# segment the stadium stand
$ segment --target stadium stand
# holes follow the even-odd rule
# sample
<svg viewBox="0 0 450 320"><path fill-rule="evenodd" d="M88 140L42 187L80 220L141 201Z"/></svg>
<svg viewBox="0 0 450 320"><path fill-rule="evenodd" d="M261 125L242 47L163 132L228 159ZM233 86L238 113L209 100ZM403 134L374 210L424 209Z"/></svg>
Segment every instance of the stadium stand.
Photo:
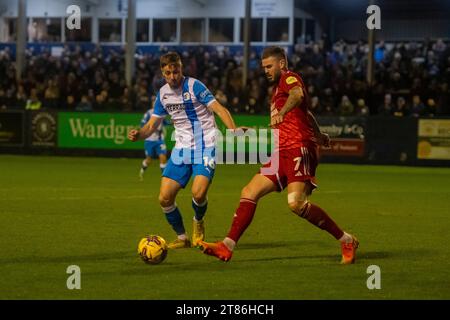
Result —
<svg viewBox="0 0 450 320"><path fill-rule="evenodd" d="M375 85L369 88L364 79L364 72L367 61L367 44L362 42L350 43L341 40L329 46L324 41L296 44L290 57L290 65L304 76L317 115L369 115L415 116L450 115L450 45L442 40L399 43L379 42L376 47ZM52 56L50 50L43 49L40 53L27 52L27 61L23 81L15 81L13 54L7 46L0 53L0 73L7 76L0 78L0 108L38 108L37 99L43 108L84 111L145 111L151 98L163 83L159 70L158 60L159 54L148 53L140 55L136 62L136 74L133 88L126 87L123 75L125 66L123 50L103 50L98 46L92 50L86 50L80 46L70 47L66 45L60 57ZM227 105L233 113L266 114L270 91L259 65L258 51L251 54L249 80L244 91L241 85L241 54L232 54L226 46L223 50L196 46L182 51L186 74L195 75L211 89L220 101ZM168 49L162 48L161 53Z"/></svg>

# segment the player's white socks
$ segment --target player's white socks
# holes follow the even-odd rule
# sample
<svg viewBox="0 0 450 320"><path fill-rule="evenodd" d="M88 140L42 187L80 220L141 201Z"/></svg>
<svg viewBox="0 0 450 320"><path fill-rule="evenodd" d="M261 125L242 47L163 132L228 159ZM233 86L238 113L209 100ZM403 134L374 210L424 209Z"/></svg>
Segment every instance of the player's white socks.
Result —
<svg viewBox="0 0 450 320"><path fill-rule="evenodd" d="M164 164L160 163L160 169L165 169L167 164L165 162Z"/></svg>
<svg viewBox="0 0 450 320"><path fill-rule="evenodd" d="M343 236L339 239L340 242L345 243L351 243L353 240L352 236L344 231L344 232Z"/></svg>
<svg viewBox="0 0 450 320"><path fill-rule="evenodd" d="M180 234L182 235L177 235L177 238L183 241L187 240L187 235L185 234Z"/></svg>
<svg viewBox="0 0 450 320"><path fill-rule="evenodd" d="M192 199L193 203L198 207L204 207L208 202L208 197L206 197L204 201L201 203L197 203L193 197Z"/></svg>
<svg viewBox="0 0 450 320"><path fill-rule="evenodd" d="M226 237L223 241L223 242L228 249L232 251L233 251L236 245L236 242L230 238Z"/></svg>
<svg viewBox="0 0 450 320"><path fill-rule="evenodd" d="M142 168L145 170L148 166L145 160L143 160L142 164Z"/></svg>

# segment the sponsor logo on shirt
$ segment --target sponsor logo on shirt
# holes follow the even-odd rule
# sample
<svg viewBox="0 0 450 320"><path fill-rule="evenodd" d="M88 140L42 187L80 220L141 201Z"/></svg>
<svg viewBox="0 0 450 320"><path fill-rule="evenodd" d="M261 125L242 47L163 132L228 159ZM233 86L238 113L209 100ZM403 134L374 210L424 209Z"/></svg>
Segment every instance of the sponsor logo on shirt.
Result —
<svg viewBox="0 0 450 320"><path fill-rule="evenodd" d="M200 97L203 99L210 94L209 90L204 90L204 91L200 93Z"/></svg>
<svg viewBox="0 0 450 320"><path fill-rule="evenodd" d="M296 82L298 82L297 78L293 76L289 76L286 80L286 82L288 85L292 84Z"/></svg>
<svg viewBox="0 0 450 320"><path fill-rule="evenodd" d="M167 111L172 112L176 111L185 110L185 105L181 103L179 104L167 104L166 107Z"/></svg>

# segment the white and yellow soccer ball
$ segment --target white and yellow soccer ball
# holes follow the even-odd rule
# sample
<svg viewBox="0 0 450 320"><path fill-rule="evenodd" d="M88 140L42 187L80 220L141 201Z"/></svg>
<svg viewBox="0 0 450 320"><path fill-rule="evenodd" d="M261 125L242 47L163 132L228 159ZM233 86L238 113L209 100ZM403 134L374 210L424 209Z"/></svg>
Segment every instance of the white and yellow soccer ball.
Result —
<svg viewBox="0 0 450 320"><path fill-rule="evenodd" d="M138 253L143 261L149 264L158 264L164 261L167 255L168 249L166 242L161 236L155 235L150 235L140 240L138 247Z"/></svg>

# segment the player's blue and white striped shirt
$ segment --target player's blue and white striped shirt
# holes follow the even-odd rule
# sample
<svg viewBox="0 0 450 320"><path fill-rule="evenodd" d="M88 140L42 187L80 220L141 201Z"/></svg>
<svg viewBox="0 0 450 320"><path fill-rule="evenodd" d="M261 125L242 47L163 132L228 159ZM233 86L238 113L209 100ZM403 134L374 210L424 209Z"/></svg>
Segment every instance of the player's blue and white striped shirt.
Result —
<svg viewBox="0 0 450 320"><path fill-rule="evenodd" d="M164 122L161 122L161 123L158 127L150 136L145 139L147 141L158 141L163 140L165 139L163 131L163 128ZM148 122L152 115L154 110L155 109L151 108L145 113L141 121L141 128Z"/></svg>
<svg viewBox="0 0 450 320"><path fill-rule="evenodd" d="M202 150L215 146L216 132L216 127L214 113L207 107L216 100L211 92L207 89L205 85L197 79L189 77L184 77L181 87L174 90L167 83L161 88L156 98L153 115L159 117L170 115L175 129L175 141L176 139L175 149L181 149Z"/></svg>

